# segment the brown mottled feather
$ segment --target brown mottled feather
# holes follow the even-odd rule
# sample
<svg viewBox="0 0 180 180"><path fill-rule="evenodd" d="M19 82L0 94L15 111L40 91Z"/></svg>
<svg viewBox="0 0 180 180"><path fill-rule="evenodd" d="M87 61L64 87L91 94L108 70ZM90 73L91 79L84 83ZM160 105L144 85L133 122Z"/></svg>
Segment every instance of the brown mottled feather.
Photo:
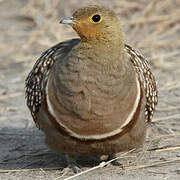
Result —
<svg viewBox="0 0 180 180"><path fill-rule="evenodd" d="M155 79L150 69L148 61L140 54L131 47L128 45L125 46L125 47L130 57L130 59L134 66L139 77L144 90L145 91L146 99L145 116L147 123L151 122L155 108L158 102L158 92Z"/></svg>

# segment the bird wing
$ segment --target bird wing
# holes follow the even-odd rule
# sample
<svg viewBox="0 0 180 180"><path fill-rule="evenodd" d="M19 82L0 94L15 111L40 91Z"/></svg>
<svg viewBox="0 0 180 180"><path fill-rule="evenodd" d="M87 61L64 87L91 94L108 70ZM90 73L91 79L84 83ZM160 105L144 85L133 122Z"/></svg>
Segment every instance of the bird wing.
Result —
<svg viewBox="0 0 180 180"><path fill-rule="evenodd" d="M25 81L25 90L27 105L35 122L37 127L39 128L36 117L38 112L39 112L44 96L44 88L45 88L48 77L48 75L55 61L63 58L69 53L72 48L80 42L80 39L73 39L71 40L65 41L58 44L46 50L36 62L33 68L29 74Z"/></svg>
<svg viewBox="0 0 180 180"><path fill-rule="evenodd" d="M129 46L130 45L125 45L125 49L127 50L129 57L130 55L130 60L133 64L141 82L142 87L143 86L146 98L145 115L146 121L147 123L151 122L156 105L157 107L158 99L158 92L155 78L152 73L150 69L148 61L140 54Z"/></svg>

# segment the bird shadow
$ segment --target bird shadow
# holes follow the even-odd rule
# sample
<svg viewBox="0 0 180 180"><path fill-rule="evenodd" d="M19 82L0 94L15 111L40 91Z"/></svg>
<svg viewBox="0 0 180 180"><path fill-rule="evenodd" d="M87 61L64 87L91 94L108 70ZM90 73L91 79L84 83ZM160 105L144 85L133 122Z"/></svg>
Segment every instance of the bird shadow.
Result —
<svg viewBox="0 0 180 180"><path fill-rule="evenodd" d="M35 128L18 129L16 128L2 128L0 134L0 169L3 170L29 169L50 168L54 168L63 169L67 166L67 162L64 153L55 153L50 150L45 144L44 141L44 137L43 133ZM81 156L77 158L77 164L81 167L92 167L99 164L100 163L100 159L98 157L94 156Z"/></svg>

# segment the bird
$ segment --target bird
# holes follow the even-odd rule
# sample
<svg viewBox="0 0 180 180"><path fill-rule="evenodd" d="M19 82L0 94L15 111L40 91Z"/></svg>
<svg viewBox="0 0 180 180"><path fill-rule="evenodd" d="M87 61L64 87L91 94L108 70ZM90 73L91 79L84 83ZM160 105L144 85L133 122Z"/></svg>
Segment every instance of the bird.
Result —
<svg viewBox="0 0 180 180"><path fill-rule="evenodd" d="M89 6L80 8L73 13L72 17L65 17L60 20L60 23L70 25L80 37L61 42L45 51L36 62L25 81L25 96L27 104L36 126L44 132L46 145L55 152L62 152L66 154L68 166L72 168L74 172L79 172L79 168L76 161L78 155L99 156L106 155L110 158L115 157L117 153L135 148L143 147L145 140L148 125L151 124L153 115L158 102L158 92L156 80L151 71L149 63L145 57L124 42L125 40L120 21L116 13L108 7L96 5Z"/></svg>

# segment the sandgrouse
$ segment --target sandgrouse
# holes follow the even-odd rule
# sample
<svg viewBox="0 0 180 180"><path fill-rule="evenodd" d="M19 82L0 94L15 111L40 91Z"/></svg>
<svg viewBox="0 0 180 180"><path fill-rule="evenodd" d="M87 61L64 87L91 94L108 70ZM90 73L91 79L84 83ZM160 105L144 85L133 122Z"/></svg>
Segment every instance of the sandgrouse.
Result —
<svg viewBox="0 0 180 180"><path fill-rule="evenodd" d="M119 152L140 147L144 142L147 126L151 121L158 100L156 82L148 63L144 57L129 46L124 43L123 35L120 23L115 13L106 7L98 6L89 6L77 10L71 18L63 18L59 23L71 25L80 37L80 39L73 39L59 43L44 52L35 64L32 70L26 80L26 93L27 105L37 126L45 133L46 139L46 144L53 150L57 152L65 152L71 161L75 155L107 155L112 156Z"/></svg>

